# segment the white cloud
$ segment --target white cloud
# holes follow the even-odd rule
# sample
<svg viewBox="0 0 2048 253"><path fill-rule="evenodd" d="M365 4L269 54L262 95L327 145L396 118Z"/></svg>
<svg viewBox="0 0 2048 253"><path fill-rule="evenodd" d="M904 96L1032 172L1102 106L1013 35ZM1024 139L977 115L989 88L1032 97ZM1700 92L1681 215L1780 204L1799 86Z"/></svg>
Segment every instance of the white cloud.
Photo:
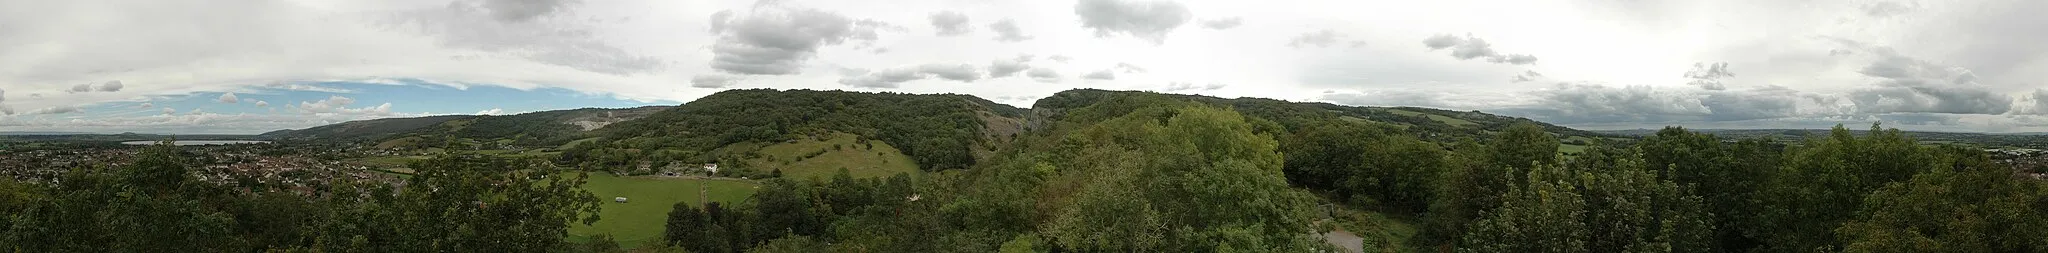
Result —
<svg viewBox="0 0 2048 253"><path fill-rule="evenodd" d="M236 95L232 92L228 92L218 97L217 101L224 103L238 103L239 101Z"/></svg>
<svg viewBox="0 0 2048 253"><path fill-rule="evenodd" d="M255 106L260 107L266 107L270 104L266 102L268 101L257 100L254 104Z"/></svg>
<svg viewBox="0 0 2048 253"><path fill-rule="evenodd" d="M472 114L476 115L503 115L504 113L501 108L493 108L492 109L484 110Z"/></svg>

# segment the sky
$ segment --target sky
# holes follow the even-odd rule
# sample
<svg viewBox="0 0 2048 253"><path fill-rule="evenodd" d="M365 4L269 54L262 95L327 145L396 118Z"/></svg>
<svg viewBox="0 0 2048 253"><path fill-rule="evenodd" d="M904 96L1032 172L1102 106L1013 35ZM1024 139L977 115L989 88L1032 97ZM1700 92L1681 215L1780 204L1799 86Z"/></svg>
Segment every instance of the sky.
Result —
<svg viewBox="0 0 2048 253"><path fill-rule="evenodd" d="M1678 125L1696 128L1822 128L1844 123L1857 130L1874 122L1909 130L1973 132L2048 132L2048 32L2047 1L2015 0L1949 1L1669 1L1647 0L1420 1L970 0L760 0L756 1L630 0L265 0L0 1L0 131L187 133L257 133L374 118L459 114L513 114L540 110L680 104L726 89L768 88L970 94L1021 107L1059 91L1086 88L1277 99L1365 106L1419 106L1524 117L1583 129L1636 129Z"/></svg>

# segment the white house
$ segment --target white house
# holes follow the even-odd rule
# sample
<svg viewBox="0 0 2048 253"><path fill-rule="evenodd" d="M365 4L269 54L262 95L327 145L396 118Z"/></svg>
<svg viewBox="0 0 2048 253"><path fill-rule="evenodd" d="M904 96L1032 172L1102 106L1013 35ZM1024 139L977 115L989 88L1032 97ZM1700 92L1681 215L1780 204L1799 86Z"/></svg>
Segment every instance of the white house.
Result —
<svg viewBox="0 0 2048 253"><path fill-rule="evenodd" d="M718 168L718 164L712 163L706 163L703 168L707 171L713 174L717 172Z"/></svg>

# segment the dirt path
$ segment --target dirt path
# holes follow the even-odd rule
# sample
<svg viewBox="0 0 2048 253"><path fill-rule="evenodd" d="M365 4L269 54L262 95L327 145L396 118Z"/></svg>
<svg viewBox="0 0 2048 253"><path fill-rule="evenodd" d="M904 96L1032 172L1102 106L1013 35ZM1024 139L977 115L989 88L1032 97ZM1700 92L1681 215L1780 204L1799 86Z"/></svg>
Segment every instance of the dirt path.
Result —
<svg viewBox="0 0 2048 253"><path fill-rule="evenodd" d="M1347 252L1354 253L1364 253L1363 242L1363 238L1356 235L1350 232L1337 229L1321 235L1325 241L1331 244L1339 246Z"/></svg>

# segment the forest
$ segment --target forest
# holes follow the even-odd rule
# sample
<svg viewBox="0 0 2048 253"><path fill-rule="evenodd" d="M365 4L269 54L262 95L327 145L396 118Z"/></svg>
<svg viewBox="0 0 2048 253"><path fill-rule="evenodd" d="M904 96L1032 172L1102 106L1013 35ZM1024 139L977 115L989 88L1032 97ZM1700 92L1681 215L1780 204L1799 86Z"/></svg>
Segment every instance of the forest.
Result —
<svg viewBox="0 0 2048 253"><path fill-rule="evenodd" d="M548 252L612 252L628 250L601 237L584 243L566 241L566 226L596 221L597 196L577 190L589 168L607 166L605 152L670 149L707 151L736 142L773 140L820 130L852 133L901 147L930 173L858 179L843 172L828 179L764 178L756 194L740 202L673 203L659 247L632 250L698 252L1323 252L1339 250L1318 235L1337 228L1331 210L1360 210L1415 221L1420 233L1405 238L1367 237L1368 252L2048 252L2048 183L1990 160L1980 149L1919 143L1905 133L1875 125L1859 136L1843 126L1790 143L1767 139L1728 140L1674 126L1623 143L1594 139L1583 152L1560 152L1562 134L1536 123L1520 122L1449 137L1436 130L1372 120L1316 105L1252 99L1222 100L1138 92L1065 92L1039 101L1029 116L1014 108L992 110L952 95L743 92L730 92L601 130L604 140L551 160L448 154L414 163L417 173L400 184L362 184L340 179L311 189L268 187L261 181L197 178L174 146L151 147L129 165L74 168L60 178L44 181L0 181L0 243L6 250L39 252L226 251L414 252L419 251ZM985 110L1032 118L1031 127L983 158L967 151L981 144ZM1384 227L1369 223L1350 232L1369 235Z"/></svg>

